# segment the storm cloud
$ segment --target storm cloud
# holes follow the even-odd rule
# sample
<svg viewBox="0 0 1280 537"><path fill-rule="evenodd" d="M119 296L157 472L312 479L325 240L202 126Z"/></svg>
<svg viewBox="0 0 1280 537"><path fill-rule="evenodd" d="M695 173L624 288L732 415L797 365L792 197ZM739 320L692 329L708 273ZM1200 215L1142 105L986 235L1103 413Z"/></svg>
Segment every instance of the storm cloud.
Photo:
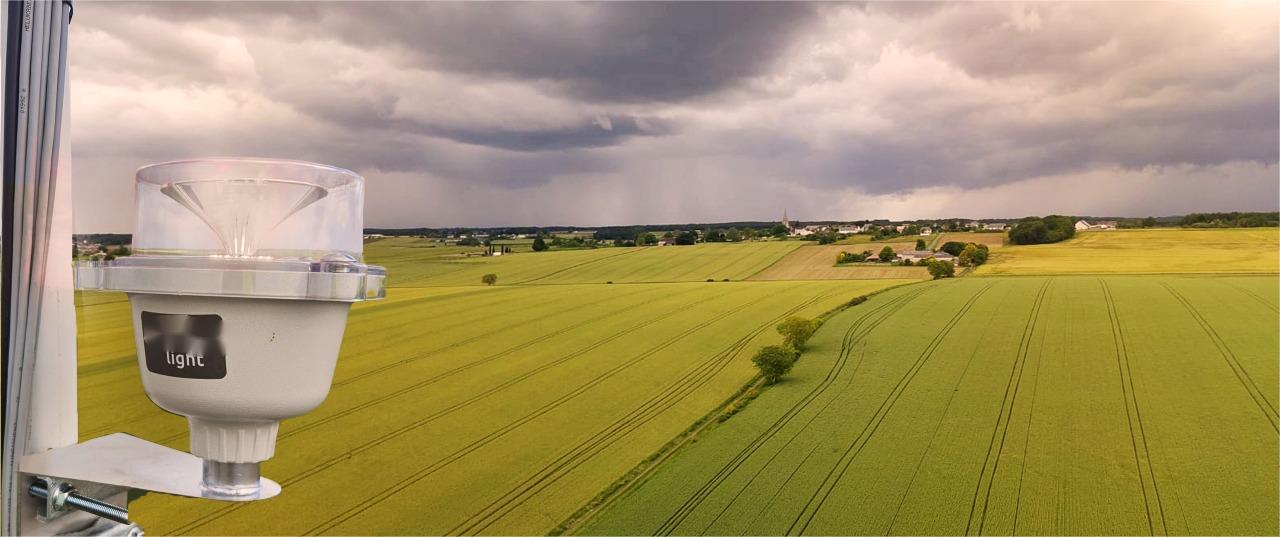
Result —
<svg viewBox="0 0 1280 537"><path fill-rule="evenodd" d="M367 223L372 226L555 224L592 225L775 218L785 208L802 219L916 218L940 216L996 217L1051 212L1083 214L1168 214L1199 210L1275 210L1280 203L1280 58L1276 3L803 4L799 3L467 3L79 3L71 34L72 135L79 231L128 230L132 169L150 162L204 155L250 155L313 160L355 169L368 178Z"/></svg>

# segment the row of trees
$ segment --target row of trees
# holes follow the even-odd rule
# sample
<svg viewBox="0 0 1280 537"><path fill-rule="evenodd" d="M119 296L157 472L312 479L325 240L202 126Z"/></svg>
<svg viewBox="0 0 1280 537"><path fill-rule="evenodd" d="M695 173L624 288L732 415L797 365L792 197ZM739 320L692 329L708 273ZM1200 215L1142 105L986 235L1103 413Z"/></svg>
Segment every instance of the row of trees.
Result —
<svg viewBox="0 0 1280 537"><path fill-rule="evenodd" d="M1009 232L1009 243L1021 245L1055 243L1074 237L1075 231L1075 220L1070 217L1058 215L1052 215L1044 217L1031 217L1018 221Z"/></svg>
<svg viewBox="0 0 1280 537"><path fill-rule="evenodd" d="M948 241L941 246L939 250L957 257L957 261L961 267L972 266L978 266L983 264L988 260L989 252L989 247L985 244L974 243L972 242L966 243L955 241Z"/></svg>
<svg viewBox="0 0 1280 537"><path fill-rule="evenodd" d="M1224 213L1194 213L1186 215L1181 219L1180 224L1186 227L1275 227L1280 226L1280 212L1226 212Z"/></svg>
<svg viewBox="0 0 1280 537"><path fill-rule="evenodd" d="M776 331L783 336L783 343L779 345L766 346L759 350L752 360L767 384L773 384L777 382L792 369L805 345L820 326L820 321L801 317L790 317L776 326Z"/></svg>

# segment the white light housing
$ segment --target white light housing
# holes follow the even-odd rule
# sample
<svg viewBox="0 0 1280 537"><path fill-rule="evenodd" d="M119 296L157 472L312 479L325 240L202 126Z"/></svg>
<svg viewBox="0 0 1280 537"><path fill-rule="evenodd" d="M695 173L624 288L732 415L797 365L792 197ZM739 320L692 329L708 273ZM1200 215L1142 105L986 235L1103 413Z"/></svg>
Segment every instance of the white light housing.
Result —
<svg viewBox="0 0 1280 537"><path fill-rule="evenodd" d="M215 493L239 497L259 494L257 464L273 455L279 420L306 413L321 403L328 393L350 305L354 302L384 297L384 269L362 263L363 178L350 171L312 163L264 159L202 159L151 165L138 170L133 255L106 262L83 262L76 267L78 289L125 291L130 298L139 363L146 394L161 408L188 417L192 454L205 459L205 486Z"/></svg>

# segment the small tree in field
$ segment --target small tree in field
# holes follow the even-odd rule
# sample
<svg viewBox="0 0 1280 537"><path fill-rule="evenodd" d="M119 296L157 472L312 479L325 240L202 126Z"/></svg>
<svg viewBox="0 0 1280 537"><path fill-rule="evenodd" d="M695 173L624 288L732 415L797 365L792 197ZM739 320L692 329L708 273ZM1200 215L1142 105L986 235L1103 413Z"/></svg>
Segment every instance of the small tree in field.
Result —
<svg viewBox="0 0 1280 537"><path fill-rule="evenodd" d="M922 239L917 239L915 246L916 251L917 250L923 250L927 249L927 245L925 241Z"/></svg>
<svg viewBox="0 0 1280 537"><path fill-rule="evenodd" d="M482 276L482 283L491 286L495 285L498 279L497 274L489 273Z"/></svg>
<svg viewBox="0 0 1280 537"><path fill-rule="evenodd" d="M783 346L766 346L759 350L752 360L763 376L767 384L773 384L777 382L787 373L791 370L798 357L797 351L791 348Z"/></svg>
<svg viewBox="0 0 1280 537"><path fill-rule="evenodd" d="M892 247L886 246L879 252L879 259L883 262L887 262L893 260L896 256L896 254Z"/></svg>
<svg viewBox="0 0 1280 537"><path fill-rule="evenodd" d="M778 333L782 335L784 339L784 345L798 351L803 350L805 344L817 329L819 324L818 321L801 317L790 317L777 325L776 329Z"/></svg>
<svg viewBox="0 0 1280 537"><path fill-rule="evenodd" d="M537 237L533 242L531 247L533 251L538 252L544 251L548 249L546 242L542 237Z"/></svg>
<svg viewBox="0 0 1280 537"><path fill-rule="evenodd" d="M954 277L954 264L949 261L935 261L928 263L928 270L934 279L949 278Z"/></svg>

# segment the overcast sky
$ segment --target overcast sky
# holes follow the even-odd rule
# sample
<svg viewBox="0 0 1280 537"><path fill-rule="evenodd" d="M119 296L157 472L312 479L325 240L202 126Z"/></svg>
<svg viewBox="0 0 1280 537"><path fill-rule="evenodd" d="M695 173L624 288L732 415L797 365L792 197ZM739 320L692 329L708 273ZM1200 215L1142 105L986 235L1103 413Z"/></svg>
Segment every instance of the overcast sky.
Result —
<svg viewBox="0 0 1280 537"><path fill-rule="evenodd" d="M77 2L70 40L72 131L78 232L130 230L134 170L142 164L200 156L261 156L310 160L353 169L366 177L367 227L620 224L778 219L785 208L794 220L1014 216L1033 214L1160 215L1213 210L1276 210L1280 204L1280 35L1278 3L788 4L105 3Z"/></svg>

